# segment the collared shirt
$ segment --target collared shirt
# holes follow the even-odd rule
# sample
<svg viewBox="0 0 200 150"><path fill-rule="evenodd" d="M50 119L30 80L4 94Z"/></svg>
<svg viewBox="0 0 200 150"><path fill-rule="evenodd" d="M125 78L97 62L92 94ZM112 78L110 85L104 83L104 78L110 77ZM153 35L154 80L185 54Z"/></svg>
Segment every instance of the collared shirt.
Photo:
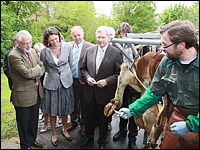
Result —
<svg viewBox="0 0 200 150"><path fill-rule="evenodd" d="M146 96L143 96L139 99L138 99L133 103L129 105L129 108L133 116L136 117L142 114L146 110L155 104L158 103L161 97L168 93L171 101L173 105L192 110L197 111L199 111L199 47L198 47L196 59L191 62L185 70L183 70L181 63L179 60L169 60L165 55L164 57L160 63L154 76L150 87L146 90L144 94ZM199 128L198 124L199 120L199 114L198 112L198 116L189 115L187 118L186 123L190 131L199 132Z"/></svg>
<svg viewBox="0 0 200 150"><path fill-rule="evenodd" d="M99 68L104 57L106 50L108 46L108 43L106 46L102 48L98 45L97 53L96 58L96 73L98 73Z"/></svg>
<svg viewBox="0 0 200 150"><path fill-rule="evenodd" d="M192 61L186 70L184 71L179 60L170 60L165 56L164 56L157 69L155 73L150 87L154 95L159 96L163 96L167 93L168 93L171 101L175 106L183 107L183 108L195 110L199 110L199 57L199 50L196 51L198 51L196 59ZM142 104L138 101L137 101L133 104L139 108L136 108L142 112L145 112L142 110L146 110L147 106L157 103L160 99L143 99Z"/></svg>
<svg viewBox="0 0 200 150"><path fill-rule="evenodd" d="M78 55L77 53L78 57L78 60L79 60L81 52L83 46L84 40L79 44L74 43L73 48L73 57L74 55L75 51L76 53L76 49L78 49ZM74 79L75 78L79 78L78 73L78 62L77 62L75 66L76 70L75 68L75 74L73 74ZM75 58L73 58L73 59L74 59Z"/></svg>
<svg viewBox="0 0 200 150"><path fill-rule="evenodd" d="M157 95L161 95L162 97L165 93L169 93L170 99L175 106L179 106L185 108L191 109L195 109L195 110L199 109L199 57L199 52L196 59L192 61L188 67L184 70L179 60L175 60L175 61L170 60L165 56L161 62L161 64L157 70L157 71L154 76L151 87L152 87L152 92L153 92Z"/></svg>
<svg viewBox="0 0 200 150"><path fill-rule="evenodd" d="M104 55L105 55L106 50L109 44L106 45L106 46L102 48L98 45L98 51L101 49L103 49ZM97 53L98 53L98 52L97 51Z"/></svg>

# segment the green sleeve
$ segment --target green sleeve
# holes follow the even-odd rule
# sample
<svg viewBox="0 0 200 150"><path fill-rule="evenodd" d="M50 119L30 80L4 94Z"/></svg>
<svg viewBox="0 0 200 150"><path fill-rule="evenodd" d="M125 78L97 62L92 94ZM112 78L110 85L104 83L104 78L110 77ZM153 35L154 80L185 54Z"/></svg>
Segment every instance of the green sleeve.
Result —
<svg viewBox="0 0 200 150"><path fill-rule="evenodd" d="M142 96L134 102L133 103L129 105L129 107L131 114L135 117L137 117L141 115L148 109L159 102L161 98L161 96L156 96L152 91L150 86L149 86Z"/></svg>
<svg viewBox="0 0 200 150"><path fill-rule="evenodd" d="M199 132L199 112L197 116L191 115L188 116L186 122L186 126L188 127L189 131L195 132Z"/></svg>

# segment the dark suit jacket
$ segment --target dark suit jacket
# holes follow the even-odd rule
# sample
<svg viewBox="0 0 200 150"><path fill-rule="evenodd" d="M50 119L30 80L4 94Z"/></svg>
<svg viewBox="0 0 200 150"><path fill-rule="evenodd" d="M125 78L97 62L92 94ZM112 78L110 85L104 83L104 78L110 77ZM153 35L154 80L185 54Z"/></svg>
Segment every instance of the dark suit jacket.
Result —
<svg viewBox="0 0 200 150"><path fill-rule="evenodd" d="M11 78L9 71L8 64L8 55L9 53L12 49L9 50L4 53L3 69L4 73L7 77L8 78L8 82L10 90L12 90L12 84L13 86Z"/></svg>
<svg viewBox="0 0 200 150"><path fill-rule="evenodd" d="M78 63L78 70L79 80L81 84L85 84L84 81L84 80L80 72L80 66L82 65L86 52L86 51L89 47L94 46L94 44L84 41L83 46L81 50L81 51Z"/></svg>
<svg viewBox="0 0 200 150"><path fill-rule="evenodd" d="M114 47L110 45L108 45L105 55L99 68L99 70L97 74L96 73L96 59L97 49L97 45L95 45L87 49L86 55L82 64L80 68L81 73L86 83L85 85L84 92L84 97L87 101L91 101L94 93L97 104L107 104L114 96L117 84L117 79L120 72L120 65L121 65L123 61L122 56L117 48ZM87 81L88 77L92 77L93 78L97 81L104 79L107 81L108 85L102 88L97 87L96 85L92 86L88 86Z"/></svg>

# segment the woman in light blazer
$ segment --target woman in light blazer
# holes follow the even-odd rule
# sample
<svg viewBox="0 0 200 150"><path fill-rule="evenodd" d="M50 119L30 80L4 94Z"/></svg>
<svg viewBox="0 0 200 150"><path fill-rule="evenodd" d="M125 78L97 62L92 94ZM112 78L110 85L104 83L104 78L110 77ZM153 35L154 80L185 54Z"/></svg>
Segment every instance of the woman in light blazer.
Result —
<svg viewBox="0 0 200 150"><path fill-rule="evenodd" d="M62 134L65 138L66 140L71 141L72 141L72 139L69 135L69 134L67 130L67 123L68 115L70 115L74 110L74 97L73 90L72 86L73 80L70 67L70 64L72 60L72 56L71 45L67 42L65 42L61 41L61 35L57 29L53 27L52 27L45 29L43 35L43 44L47 47L41 50L40 58L43 63L44 63L45 69L45 75L43 83L44 89L45 101L44 99L43 109L44 113L49 114L50 114L50 121L52 132L51 141L54 146L58 145L55 127L56 127L56 120L57 116L61 116L62 120Z"/></svg>

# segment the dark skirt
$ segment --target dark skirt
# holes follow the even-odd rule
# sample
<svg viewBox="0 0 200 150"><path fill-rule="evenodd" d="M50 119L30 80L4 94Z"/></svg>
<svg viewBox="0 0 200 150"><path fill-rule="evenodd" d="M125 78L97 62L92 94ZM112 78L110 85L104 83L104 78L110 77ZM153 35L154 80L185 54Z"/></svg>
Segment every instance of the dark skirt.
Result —
<svg viewBox="0 0 200 150"><path fill-rule="evenodd" d="M60 86L55 90L49 90L45 88L44 89L44 99L42 103L42 109L44 114L50 114L52 116L66 116L71 114L74 110L74 99L73 88L71 85L69 88L65 88L61 83Z"/></svg>

